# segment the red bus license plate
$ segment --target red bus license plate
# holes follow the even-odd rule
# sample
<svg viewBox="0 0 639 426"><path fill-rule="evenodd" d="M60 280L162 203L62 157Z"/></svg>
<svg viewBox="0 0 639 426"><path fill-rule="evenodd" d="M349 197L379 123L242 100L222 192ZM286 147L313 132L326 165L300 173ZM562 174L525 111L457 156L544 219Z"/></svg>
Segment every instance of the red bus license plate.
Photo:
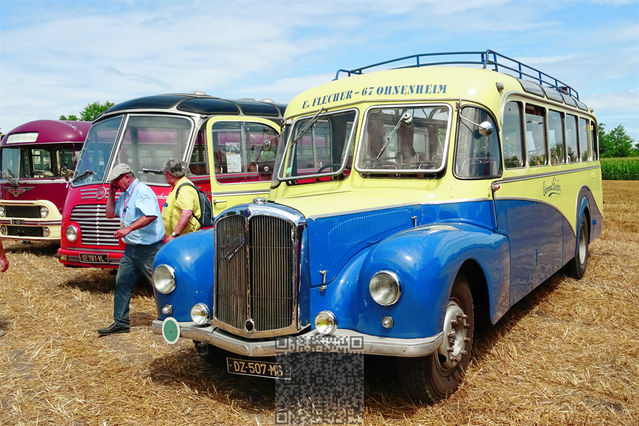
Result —
<svg viewBox="0 0 639 426"><path fill-rule="evenodd" d="M103 264L109 263L108 255L106 254L92 254L80 253L79 256L80 262L86 263Z"/></svg>

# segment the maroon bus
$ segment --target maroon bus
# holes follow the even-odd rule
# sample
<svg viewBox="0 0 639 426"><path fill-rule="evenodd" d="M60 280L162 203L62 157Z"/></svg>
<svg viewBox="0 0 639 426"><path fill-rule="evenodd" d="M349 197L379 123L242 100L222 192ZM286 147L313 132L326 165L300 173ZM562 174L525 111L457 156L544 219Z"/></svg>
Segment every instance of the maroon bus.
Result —
<svg viewBox="0 0 639 426"><path fill-rule="evenodd" d="M2 172L0 179L0 237L4 239L35 240L60 240L61 212L66 198L69 178L73 175L74 168L91 123L86 121L35 120L21 125L12 130L2 138L0 153Z"/></svg>

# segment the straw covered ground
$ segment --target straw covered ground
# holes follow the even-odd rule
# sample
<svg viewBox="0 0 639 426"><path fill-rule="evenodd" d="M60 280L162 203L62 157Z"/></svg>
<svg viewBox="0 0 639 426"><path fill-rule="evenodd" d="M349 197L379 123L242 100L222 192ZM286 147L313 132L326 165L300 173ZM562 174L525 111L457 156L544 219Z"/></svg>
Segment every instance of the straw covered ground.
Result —
<svg viewBox="0 0 639 426"><path fill-rule="evenodd" d="M4 241L11 267L0 278L0 424L273 424L276 405L273 381L227 374L222 366L210 364L195 356L192 344L183 341L171 347L149 329L156 310L150 288L137 288L131 304L132 333L98 338L96 330L111 323L113 276L106 271L63 268L54 256L58 246ZM591 255L585 277L580 282L558 273L518 304L497 324L477 339L477 350L461 388L448 399L433 406L416 405L402 397L388 363L366 361L364 424L639 424L639 314L639 181L604 181L605 216L603 236L590 245Z"/></svg>

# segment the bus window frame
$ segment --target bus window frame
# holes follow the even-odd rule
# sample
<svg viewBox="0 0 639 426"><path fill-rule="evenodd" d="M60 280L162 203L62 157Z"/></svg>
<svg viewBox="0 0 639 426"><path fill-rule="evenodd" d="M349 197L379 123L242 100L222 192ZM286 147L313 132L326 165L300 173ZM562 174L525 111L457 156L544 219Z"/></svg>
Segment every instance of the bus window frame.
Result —
<svg viewBox="0 0 639 426"><path fill-rule="evenodd" d="M190 141L195 131L200 131L196 128L196 124L192 117L184 115L157 113L159 114L144 112L146 113L137 113L125 113L116 137L116 141L110 155L110 162L105 169L104 181L111 171L118 163L122 145L124 142L124 138L129 127L129 121L131 117L168 117L186 120L191 124L190 131L187 138L187 144L182 150L182 158L179 159L187 162L186 157L190 151L190 147L188 141ZM170 186L165 180L158 182L148 181L140 179L142 173L137 173L140 171L134 170L135 177L146 184L150 184L160 186ZM159 164L160 169L163 164Z"/></svg>
<svg viewBox="0 0 639 426"><path fill-rule="evenodd" d="M547 108L547 131L548 135L549 157L550 165L554 166L566 164L566 142L565 119L566 112L550 108ZM553 149L557 144L551 146L550 135L551 125L550 127L551 117L552 112L553 113L559 114L559 123L561 124L562 148L562 156L557 163L553 163Z"/></svg>
<svg viewBox="0 0 639 426"><path fill-rule="evenodd" d="M349 107L324 112L318 116L318 121L328 116L343 114L350 112L354 112L353 123L347 139L347 142L342 151L343 155L342 163L337 171L331 171L320 173L316 173L305 175L299 175L283 177L282 174L284 169L289 163L292 153L291 149L289 153L289 145L296 136L293 131L298 121L313 118L313 113L298 116L290 125L290 131L283 147L282 157L278 160L276 156L276 163L279 161L276 165L274 175L276 180L280 182L285 182L289 185L293 184L292 182L300 183L300 181L307 183L312 183L306 179L316 180L322 178L329 178L343 175L350 157L349 153L354 149L357 137L361 129L359 130L361 113L360 109L355 107ZM351 162L356 161L352 157ZM350 166L353 167L353 162Z"/></svg>
<svg viewBox="0 0 639 426"><path fill-rule="evenodd" d="M579 137L578 133L579 120L580 116L573 111L565 113L565 126L564 126L566 137L566 164L573 164L581 162L581 157L579 149ZM574 138L575 146L574 144L575 152L575 160L570 160L568 156L568 125L569 120L573 121L574 129Z"/></svg>
<svg viewBox="0 0 639 426"><path fill-rule="evenodd" d="M525 125L525 102L520 99L512 99L506 98L503 103L502 113L501 128L502 139L501 141L502 157L504 164L504 170L526 169L528 166L527 152L525 142L525 132L526 134ZM503 138L504 126L506 107L510 102L515 103L519 106L518 116L519 114L519 145L521 158L520 165L516 167L510 167L506 166L505 161L506 161L504 153Z"/></svg>
<svg viewBox="0 0 639 426"><path fill-rule="evenodd" d="M206 129L206 138L211 138L206 142L211 148L212 158L209 158L209 171L210 175L217 185L259 184L272 181L272 175L266 179L258 178L263 175L259 170L253 171L248 171L248 167L257 161L249 161L247 152L250 148L250 135L247 141L245 131L246 125L259 125L270 129L275 133L270 137L262 141L262 145L267 139L271 141L281 135L278 130L267 123L254 119L260 117L248 116L244 116L240 119L228 120L218 116L211 119L210 130L208 125L209 120L205 121L204 125ZM242 162L242 168L246 167L247 171L218 173L216 169L224 164L219 164L217 148L222 145L214 145L213 134L220 131L231 131L240 133L240 154ZM233 123L239 125L239 129L223 129L215 130L214 126L221 123ZM255 175L259 177L255 180L239 180L233 181L233 175L244 176L245 179ZM281 140L275 147L271 146L275 154L277 154ZM275 163L277 159L276 156L273 161L273 166L272 170L275 170ZM210 171L210 165L214 167Z"/></svg>
<svg viewBox="0 0 639 426"><path fill-rule="evenodd" d="M503 148L501 138L501 130L492 109L482 104L473 102L467 102L455 108L456 117L450 119L456 118L457 122L456 125L454 146L452 162L452 175L459 180L477 180L500 179L504 173L504 161ZM456 162L459 145L458 141L462 119L460 118L462 110L467 107L471 107L485 111L493 121L494 128L493 133L497 139L498 150L500 158L499 165L499 174L487 176L458 176L456 172Z"/></svg>
<svg viewBox="0 0 639 426"><path fill-rule="evenodd" d="M400 177L409 178L422 178L426 176L440 175L444 173L446 169L449 156L448 153L450 148L453 123L455 113L455 109L448 103L441 101L435 102L403 103L378 103L368 106L362 115L362 119L360 123L361 127L358 131L358 136L357 147L353 161L353 165L356 171L364 178L375 176L396 178ZM387 170L371 169L363 169L359 168L360 156L364 148L363 143L367 129L368 119L371 110L376 109L397 108L395 109L406 108L417 109L420 108L428 108L445 107L448 111L448 119L446 130L445 139L442 146L442 158L440 166L436 169L391 169Z"/></svg>
<svg viewBox="0 0 639 426"><path fill-rule="evenodd" d="M524 116L525 124L525 131L524 138L526 146L527 162L527 167L542 167L550 164L548 129L548 114L547 107L535 102L525 102ZM528 148L528 122L527 115L529 114L526 110L528 106L529 106L542 112L543 123L542 134L544 138L543 145L545 150L544 155L544 161L540 164L531 164L530 151ZM535 152L538 152L538 147L534 140L534 134L533 136L533 143L535 146ZM535 114L530 114L534 116L540 116Z"/></svg>

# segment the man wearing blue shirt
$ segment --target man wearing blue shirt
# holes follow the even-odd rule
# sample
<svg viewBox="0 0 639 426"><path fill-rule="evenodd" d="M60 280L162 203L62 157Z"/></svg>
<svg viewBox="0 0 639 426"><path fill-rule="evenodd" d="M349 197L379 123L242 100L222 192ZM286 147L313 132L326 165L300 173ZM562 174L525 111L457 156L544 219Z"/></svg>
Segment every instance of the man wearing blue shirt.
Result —
<svg viewBox="0 0 639 426"><path fill-rule="evenodd" d="M124 163L120 163L113 168L107 179L110 184L105 214L109 218L120 217L122 226L115 232L114 237L123 241L127 245L120 261L115 281L113 322L110 326L97 330L101 337L115 333L128 333L130 328L129 313L129 305L135 283L143 276L151 281L153 261L157 252L163 245L164 227L157 197L151 189L135 177L130 167ZM120 197L115 201L115 191L121 191Z"/></svg>

